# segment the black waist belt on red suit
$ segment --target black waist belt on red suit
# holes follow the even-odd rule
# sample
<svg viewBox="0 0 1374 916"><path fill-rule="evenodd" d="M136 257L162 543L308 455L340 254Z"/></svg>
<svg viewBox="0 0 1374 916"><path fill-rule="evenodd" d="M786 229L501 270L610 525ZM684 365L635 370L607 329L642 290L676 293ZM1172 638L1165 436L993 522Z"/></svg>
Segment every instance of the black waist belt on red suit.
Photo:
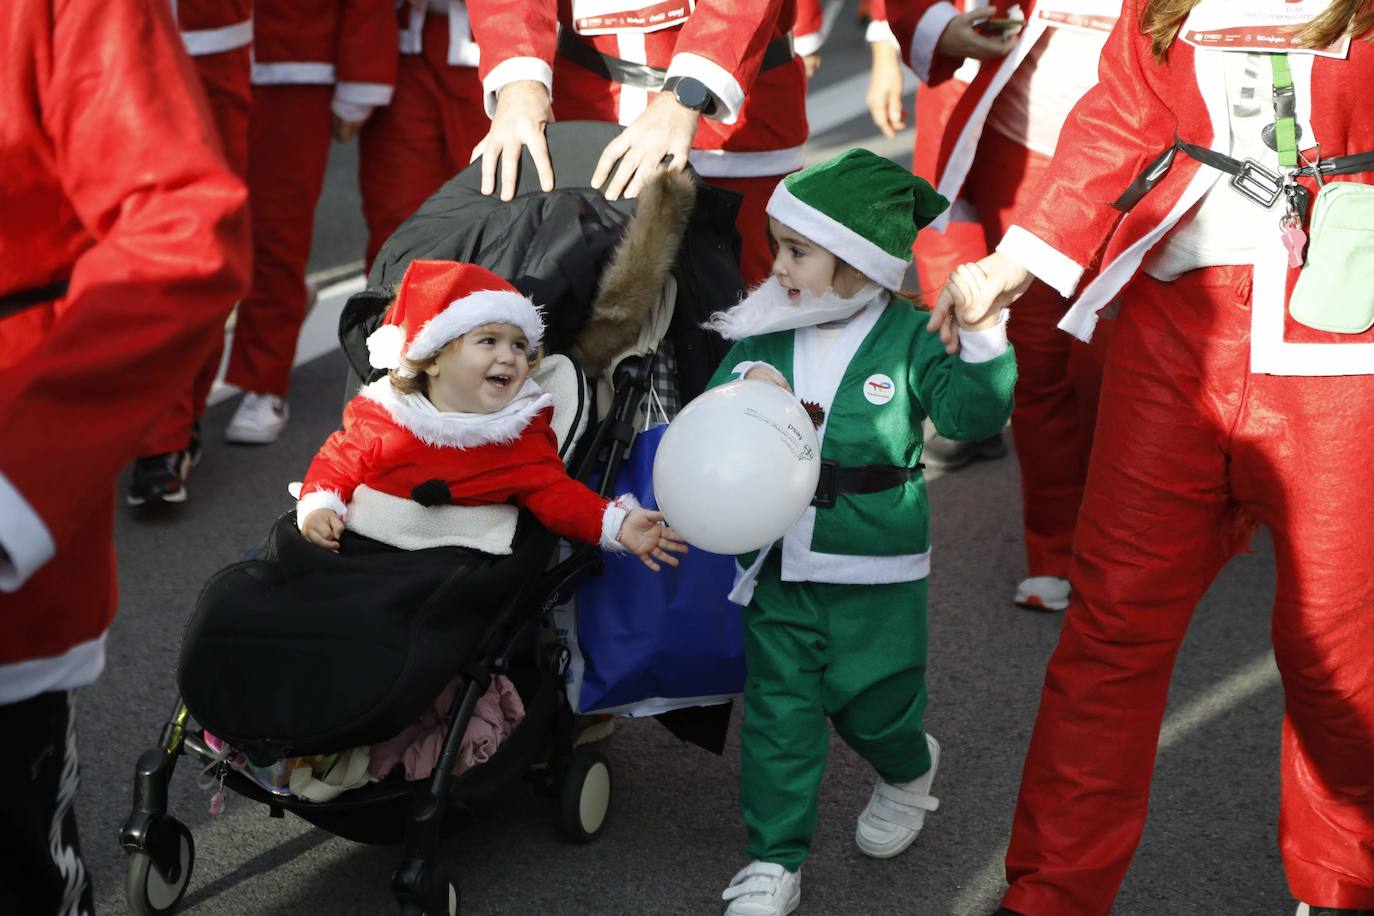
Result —
<svg viewBox="0 0 1374 916"><path fill-rule="evenodd" d="M1127 213L1168 173L1179 151L1201 163L1231 175L1230 184L1242 194L1266 207L1272 206L1283 192L1284 177L1253 159L1239 160L1207 148L1188 143L1176 137L1175 142L1152 161L1111 206ZM1292 177L1324 177L1374 170L1374 151L1329 159L1323 159L1292 171Z"/></svg>
<svg viewBox="0 0 1374 916"><path fill-rule="evenodd" d="M68 281L59 281L45 286L22 290L12 293L0 295L0 320L32 307L53 301L64 296L68 289Z"/></svg>
<svg viewBox="0 0 1374 916"><path fill-rule="evenodd" d="M644 64L627 61L601 53L567 29L560 31L557 46L558 53L569 60L611 82L655 92L662 90L667 74L666 70ZM773 41L766 47L760 68L761 72L786 64L794 58L791 38L789 34Z"/></svg>
<svg viewBox="0 0 1374 916"><path fill-rule="evenodd" d="M830 508L835 506L838 495L842 493L863 494L878 492L900 486L919 474L924 465L920 464L913 468L879 465L844 467L833 461L821 460L821 471L812 505L819 508Z"/></svg>

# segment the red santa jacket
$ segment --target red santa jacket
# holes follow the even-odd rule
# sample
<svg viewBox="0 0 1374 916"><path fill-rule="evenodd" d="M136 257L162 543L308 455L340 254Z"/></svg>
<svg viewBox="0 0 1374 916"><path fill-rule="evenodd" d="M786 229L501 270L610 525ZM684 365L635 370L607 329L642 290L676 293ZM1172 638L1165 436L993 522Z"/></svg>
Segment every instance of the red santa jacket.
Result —
<svg viewBox="0 0 1374 916"><path fill-rule="evenodd" d="M558 453L556 437L549 422L552 406L494 420L502 427L478 429L480 444L470 445L473 430L448 430L439 415L414 411L383 377L350 401L345 409L342 429L332 434L311 463L301 490L298 515L302 519L317 508L330 508L347 519L347 505L359 485L408 500L417 486L439 479L448 489L451 503L465 507L513 502L528 509L549 529L565 537L589 543L603 542L603 525L613 504L569 476ZM607 537L613 542L619 525Z"/></svg>
<svg viewBox="0 0 1374 916"><path fill-rule="evenodd" d="M114 613L113 483L149 428L184 391L200 368L232 304L246 289L249 256L245 189L225 163L194 72L165 2L146 0L14 0L9 14L0 18L0 276L0 542L10 559L0 563L0 704L90 682L103 665L103 635Z"/></svg>
<svg viewBox="0 0 1374 916"><path fill-rule="evenodd" d="M557 117L631 123L644 108L651 94L646 89L608 81L557 50L560 41L580 43L584 54L588 51L658 70L657 77L684 76L701 80L718 98L721 109L701 122L690 159L699 173L709 177L771 176L788 173L804 166L803 148L807 135L805 108L806 79L802 62L785 48L797 12L794 0L555 0L510 3L505 0L469 0L468 7L477 41L484 49L480 67L490 115L498 89L513 81L534 78L550 89Z"/></svg>
<svg viewBox="0 0 1374 916"><path fill-rule="evenodd" d="M193 56L204 56L237 49L251 44L253 37L252 0L172 0L172 7L188 53Z"/></svg>
<svg viewBox="0 0 1374 916"><path fill-rule="evenodd" d="M797 5L794 24L792 29L794 49L797 55L806 56L818 53L826 37L825 18L821 0L797 0Z"/></svg>
<svg viewBox="0 0 1374 916"><path fill-rule="evenodd" d="M1085 269L1101 258L1101 270L1082 292L1060 326L1085 339L1091 334L1097 312L1113 299L1139 269L1145 257L1224 174L1179 153L1165 178L1124 215L1111 205L1142 171L1178 138L1228 154L1230 135L1222 55L1229 52L1198 49L1176 40L1164 64L1154 61L1149 38L1138 31L1140 0L1128 0L1102 54L1099 84L1079 101L1062 130L1057 151L1032 203L1020 209L999 248L1067 297L1073 296ZM1254 225L1256 251L1252 306L1252 371L1281 375L1374 374L1374 330L1360 335L1330 334L1292 323L1285 303L1299 272L1288 269L1277 220L1265 215ZM1374 43L1353 40L1347 60L1289 54L1305 143L1319 143L1322 159L1374 151L1374 99L1365 88L1374 82ZM1370 182L1374 175L1367 172L1328 180ZM1300 179L1312 191L1312 179Z"/></svg>
<svg viewBox="0 0 1374 916"><path fill-rule="evenodd" d="M406 0L397 0L396 5L399 29L399 52L408 55L422 54L423 27L426 14L437 13L447 15L449 22L449 41L447 59L449 65L475 68L479 65L480 51L472 33L467 6L462 0L430 0L427 7L414 5Z"/></svg>
<svg viewBox="0 0 1374 916"><path fill-rule="evenodd" d="M971 167L988 116L999 94L1051 25L1051 19L1041 15L1036 0L993 0L975 5L993 7L995 16L1004 16L1012 6L1020 6L1026 22L1011 50L999 61L990 61L974 68L970 84L957 103L941 133L932 180L941 194L952 201L958 198ZM928 85L938 85L964 71L965 60L936 53L936 44L951 20L963 11L948 0L885 0L882 9L907 61L915 74ZM1093 18L1105 21L1113 20L1120 6L1116 0L1100 0L1094 4ZM942 232L952 215L948 210L931 224Z"/></svg>
<svg viewBox="0 0 1374 916"><path fill-rule="evenodd" d="M255 85L309 84L336 85L335 100L349 106L369 109L389 103L396 78L397 62L394 50L398 44L397 24L392 0L256 0L254 15L254 57L252 80Z"/></svg>

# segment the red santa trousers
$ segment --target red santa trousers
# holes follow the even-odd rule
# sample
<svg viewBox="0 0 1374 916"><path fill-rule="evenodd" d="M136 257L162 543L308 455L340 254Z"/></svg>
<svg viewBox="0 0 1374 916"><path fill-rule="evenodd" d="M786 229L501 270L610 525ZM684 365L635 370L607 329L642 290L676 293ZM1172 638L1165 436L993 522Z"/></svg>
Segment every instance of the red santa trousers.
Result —
<svg viewBox="0 0 1374 916"><path fill-rule="evenodd" d="M1038 279L1012 307L1006 330L1016 350L1018 372L1012 428L1020 469L1028 575L1064 577L1068 575L1074 533L1091 449L1103 365L1113 323L1099 322L1092 344L1082 343L1056 327L1066 310L1066 301ZM991 130L983 133L965 188L980 215L989 249L995 246L1011 223L1012 212L1023 199L1033 196L1049 159Z"/></svg>
<svg viewBox="0 0 1374 916"><path fill-rule="evenodd" d="M332 130L333 85L255 85L249 137L248 182L253 231L253 280L250 292L239 305L226 381L246 391L286 396L299 332L306 313L305 271L312 239L315 208L322 189Z"/></svg>
<svg viewBox="0 0 1374 916"><path fill-rule="evenodd" d="M390 105L375 110L361 132L359 176L363 210L369 233L366 260L369 271L379 249L402 222L445 182L468 165L472 150L490 127L483 106L483 91L476 67L453 66L446 62L450 38L448 16L430 13L424 21L421 55L401 55L394 94Z"/></svg>
<svg viewBox="0 0 1374 916"><path fill-rule="evenodd" d="M1246 544L1256 521L1272 531L1278 572L1271 636L1286 698L1282 735L1280 841L1290 887L1296 898L1318 907L1374 908L1374 578L1374 461L1374 376L1315 378L1250 374L1250 267L1194 270L1168 285L1141 276L1125 292L1109 361L1070 578L1074 593L1057 648L1050 661L1023 776L1008 855L1006 907L1029 916L1101 916L1108 913L1141 833L1172 665L1195 606L1225 562Z"/></svg>
<svg viewBox="0 0 1374 916"><path fill-rule="evenodd" d="M913 247L918 287L926 303L933 303L950 275L959 264L978 260L987 255L988 247L982 224L962 217L956 212L943 232L930 228L921 230ZM933 87L922 85L917 87L914 106L915 134L913 153L913 173L930 181L934 180L938 150L951 113L967 87L966 83L956 80L948 80Z"/></svg>
<svg viewBox="0 0 1374 916"><path fill-rule="evenodd" d="M248 136L251 102L250 70L251 62L249 47L192 58L209 102L210 108L227 161L236 174L242 177L246 173ZM154 455L186 448L190 439L193 423L202 414L220 364L224 341L221 335L186 395L166 413L143 441L139 454Z"/></svg>
<svg viewBox="0 0 1374 916"><path fill-rule="evenodd" d="M735 225L741 237L741 275L747 289L766 279L771 273L774 259L773 246L769 237L766 205L777 184L784 176L734 178L712 177L703 179L711 185L740 193L743 197Z"/></svg>

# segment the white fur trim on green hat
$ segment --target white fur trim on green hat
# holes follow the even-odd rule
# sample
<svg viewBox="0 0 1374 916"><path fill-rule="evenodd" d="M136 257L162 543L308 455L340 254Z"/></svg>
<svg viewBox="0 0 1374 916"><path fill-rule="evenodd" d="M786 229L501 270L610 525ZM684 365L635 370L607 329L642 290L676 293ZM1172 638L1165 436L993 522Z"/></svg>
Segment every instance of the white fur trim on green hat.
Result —
<svg viewBox="0 0 1374 916"><path fill-rule="evenodd" d="M895 290L900 288L910 260L894 256L849 227L794 196L784 182L779 182L769 200L766 211L770 216L814 242L885 288Z"/></svg>

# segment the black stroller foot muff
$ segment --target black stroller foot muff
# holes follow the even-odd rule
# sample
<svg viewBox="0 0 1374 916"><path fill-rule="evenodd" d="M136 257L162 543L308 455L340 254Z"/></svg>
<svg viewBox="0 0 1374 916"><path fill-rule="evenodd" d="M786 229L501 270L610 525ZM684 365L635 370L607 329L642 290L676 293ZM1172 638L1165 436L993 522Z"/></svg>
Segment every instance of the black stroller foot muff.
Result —
<svg viewBox="0 0 1374 916"><path fill-rule="evenodd" d="M492 618L520 585L540 572L549 547L538 534L520 540L514 556L497 558L452 546L402 551L345 531L338 554L308 542L297 529L294 512L278 518L257 556L226 568L209 580L189 620L179 665L181 690L192 715L206 728L263 763L285 756L320 753L389 739L417 717L472 654Z"/></svg>

